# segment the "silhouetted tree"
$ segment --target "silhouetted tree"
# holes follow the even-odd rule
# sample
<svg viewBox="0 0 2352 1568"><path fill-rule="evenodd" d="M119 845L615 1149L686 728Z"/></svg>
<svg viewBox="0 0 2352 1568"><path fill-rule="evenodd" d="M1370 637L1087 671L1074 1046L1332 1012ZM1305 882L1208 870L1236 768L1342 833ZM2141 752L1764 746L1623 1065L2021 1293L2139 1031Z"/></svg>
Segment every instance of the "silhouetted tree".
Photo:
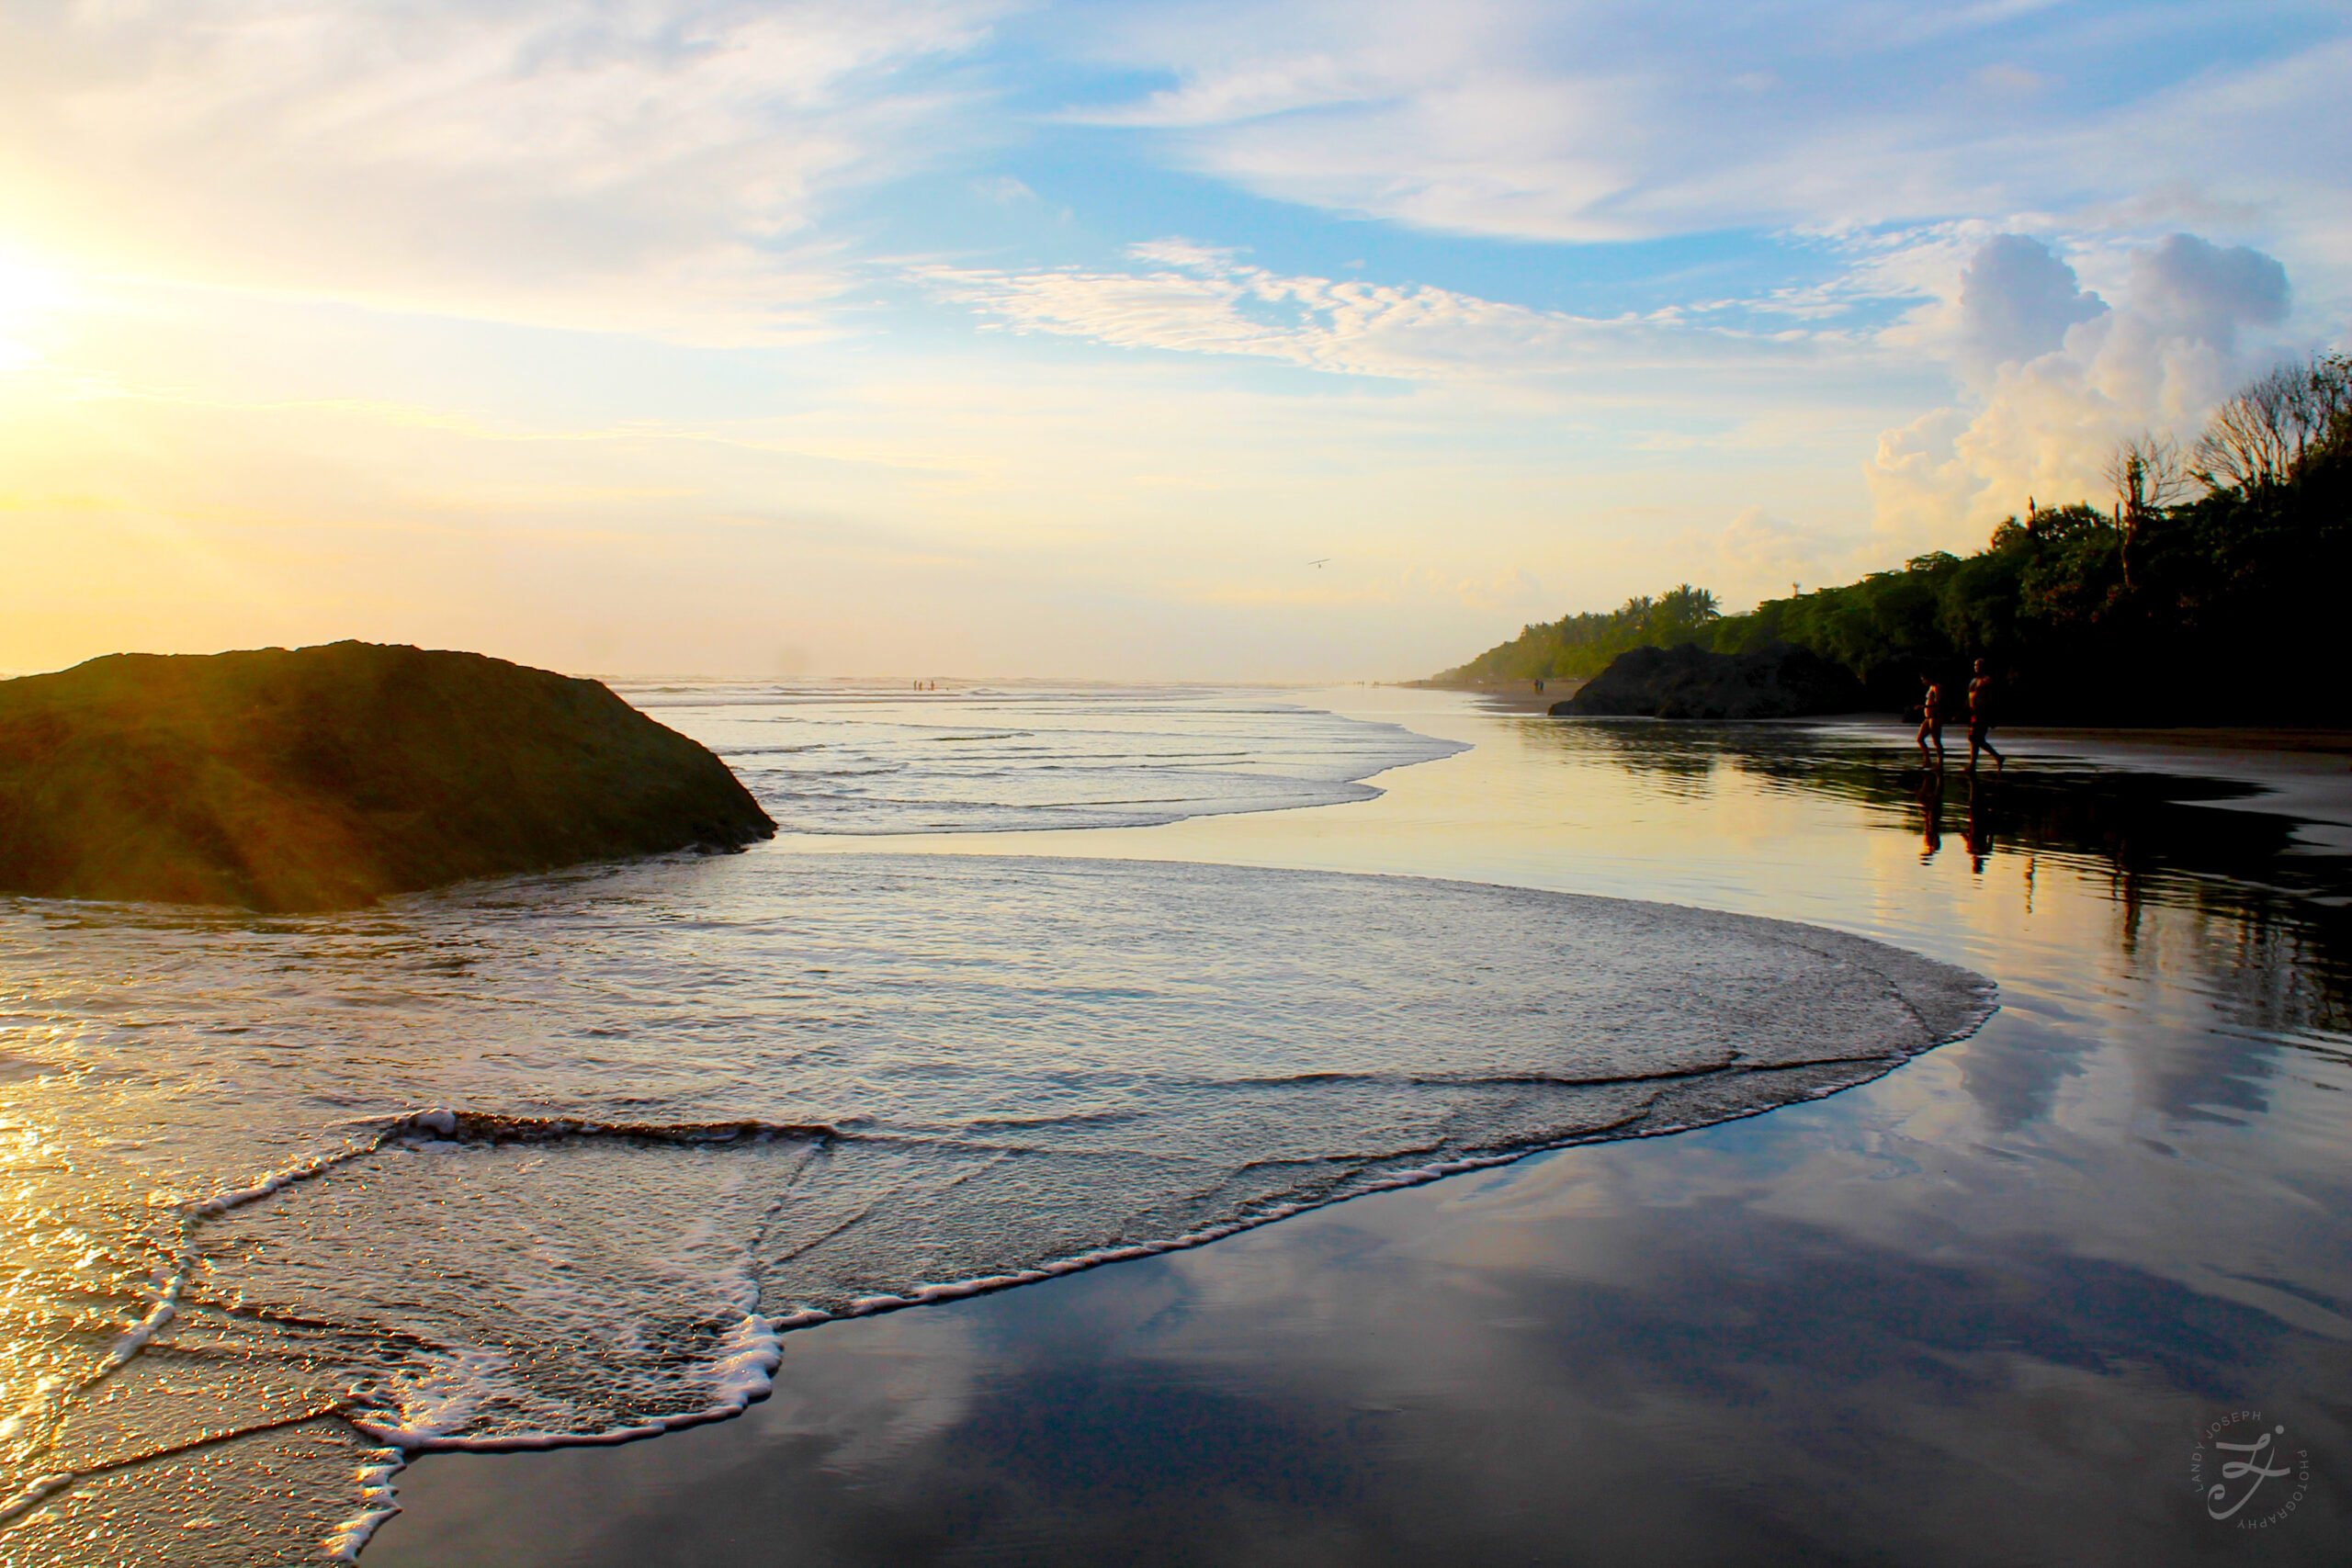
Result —
<svg viewBox="0 0 2352 1568"><path fill-rule="evenodd" d="M2254 500L2284 481L2317 446L2352 416L2352 359L2328 354L2282 365L2258 378L2220 405L2192 451L2190 474L2211 491L2229 491Z"/></svg>
<svg viewBox="0 0 2352 1568"><path fill-rule="evenodd" d="M2122 536L2120 549L2122 581L2127 592L2132 588L2132 547L2148 523L2186 497L2188 480L2176 443L2169 437L2144 431L2120 442L2103 469L2116 495L2115 519Z"/></svg>
<svg viewBox="0 0 2352 1568"><path fill-rule="evenodd" d="M2169 442L2145 434L2120 445L2108 466L2113 506L2034 504L1997 526L1984 548L1964 558L1939 550L1849 584L1766 601L1747 615L1723 616L1712 593L1690 585L1527 630L1454 676L1532 668L1589 676L1634 646L1697 642L1724 652L1745 652L1784 640L1843 665L1891 709L1916 699L1919 671L1957 679L1973 658L1987 658L2004 682L2016 716L2098 722L2182 721L2338 723L2352 721L2352 687L2340 680L2341 639L2327 608L2352 574L2352 358L2324 355L2266 373L2223 403L2187 464ZM2185 478L2202 481L2205 494L2184 500Z"/></svg>

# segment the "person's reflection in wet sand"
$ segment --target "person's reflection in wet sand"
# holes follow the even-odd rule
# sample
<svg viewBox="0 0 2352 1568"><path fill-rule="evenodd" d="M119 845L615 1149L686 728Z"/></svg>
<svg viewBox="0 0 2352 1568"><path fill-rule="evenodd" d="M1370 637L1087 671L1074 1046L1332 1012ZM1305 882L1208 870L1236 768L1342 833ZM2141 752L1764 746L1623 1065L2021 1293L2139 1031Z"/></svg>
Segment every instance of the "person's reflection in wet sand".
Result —
<svg viewBox="0 0 2352 1568"><path fill-rule="evenodd" d="M1973 872L1982 874L1987 858L1995 852L1993 791L1989 784L1980 792L1973 766L1968 779L1969 790L1969 811L1965 840Z"/></svg>
<svg viewBox="0 0 2352 1568"><path fill-rule="evenodd" d="M1939 768L1923 773L1917 796L1923 811L1923 831L1921 859L1923 863L1933 858L1941 846L1944 775Z"/></svg>

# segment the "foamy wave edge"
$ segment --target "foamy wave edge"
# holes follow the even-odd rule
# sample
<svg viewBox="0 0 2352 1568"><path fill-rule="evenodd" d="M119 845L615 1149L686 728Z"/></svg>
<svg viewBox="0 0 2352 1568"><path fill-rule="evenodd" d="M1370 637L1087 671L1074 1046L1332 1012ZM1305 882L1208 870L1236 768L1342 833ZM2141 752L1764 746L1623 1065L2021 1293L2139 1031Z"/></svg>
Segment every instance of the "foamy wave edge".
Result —
<svg viewBox="0 0 2352 1568"><path fill-rule="evenodd" d="M774 1316L758 1312L759 1285L747 1260L739 1286L742 1315L708 1365L717 1399L704 1407L594 1432L528 1432L472 1437L452 1431L469 1414L461 1390L429 1404L442 1416L406 1423L372 1418L345 1404L254 1431L332 1416L378 1444L356 1471L360 1507L320 1541L326 1561L355 1561L377 1529L399 1512L394 1478L415 1454L426 1452L512 1452L629 1443L735 1417L771 1393L787 1333L810 1326L965 1299L1044 1281L1114 1263L1187 1250L1339 1202L1510 1165L1539 1154L1588 1144L1669 1135L1766 1113L1792 1101L1776 1101L1699 1119L1643 1123L1645 1113L1566 1137L1385 1172L1330 1199L1272 1205L1166 1239L1102 1248L1026 1269L919 1287L908 1292L858 1297L838 1311L807 1308ZM435 1107L345 1123L368 1134L343 1149L304 1159L243 1187L179 1204L183 1228L180 1263L141 1320L120 1334L96 1372L64 1396L79 1395L136 1356L172 1317L194 1268L191 1236L197 1224L381 1150L395 1140L420 1135L525 1141L582 1136L632 1137L686 1145L856 1136L827 1123L772 1122L751 1119L684 1123L616 1122L584 1117L528 1117ZM1929 1039L1916 1049L1879 1057L1843 1059L1846 1066L1883 1063L1879 1072L1803 1097L1825 1098L1871 1081L1922 1054L1968 1037L1997 1010L1997 987L1979 977L1948 1033L1928 1027ZM85 1479L120 1466L45 1475L0 1504L0 1528Z"/></svg>
<svg viewBox="0 0 2352 1568"><path fill-rule="evenodd" d="M88 1377L54 1392L42 1414L55 1416L138 1357L174 1318L196 1267L194 1235L204 1222L263 1200L415 1135L527 1141L579 1136L628 1137L697 1145L783 1138L815 1139L839 1135L831 1125L740 1120L685 1123L617 1122L582 1117L522 1117L435 1107L365 1119L344 1125L355 1136L345 1145L266 1173L248 1185L176 1202L178 1230L172 1269L160 1276L147 1309L115 1338ZM398 1512L392 1477L423 1447L467 1447L466 1440L369 1422L343 1403L229 1435L217 1432L90 1468L43 1474L0 1501L0 1529L82 1482L182 1450L322 1419L335 1419L384 1446L368 1453L356 1473L361 1509L334 1527L321 1543L327 1561L355 1560L377 1528ZM544 1448L633 1440L685 1426L730 1417L767 1393L781 1353L778 1337L783 1328L749 1309L715 1366L723 1398L708 1409L616 1431L586 1435L527 1434L510 1440L476 1439L479 1447ZM744 1308L756 1305L756 1284L746 1276Z"/></svg>

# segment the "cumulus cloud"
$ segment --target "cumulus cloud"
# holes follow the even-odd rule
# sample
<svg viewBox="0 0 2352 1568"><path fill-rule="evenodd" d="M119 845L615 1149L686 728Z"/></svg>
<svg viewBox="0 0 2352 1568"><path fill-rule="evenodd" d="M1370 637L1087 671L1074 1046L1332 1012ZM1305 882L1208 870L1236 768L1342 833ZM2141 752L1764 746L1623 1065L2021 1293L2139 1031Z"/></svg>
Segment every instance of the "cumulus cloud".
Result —
<svg viewBox="0 0 2352 1568"><path fill-rule="evenodd" d="M2043 243L2023 235L2004 232L1981 247L1962 275L1959 298L1963 340L1973 369L1981 371L2007 363L2031 359L2061 347L2067 329L2107 311L2106 301L2080 288L2075 270L2052 254Z"/></svg>
<svg viewBox="0 0 2352 1568"><path fill-rule="evenodd" d="M2016 235L1998 235L1981 245L1961 276L1954 357L1977 394L1963 405L1936 409L1883 434L1867 474L1880 526L1911 547L1973 547L1992 524L2029 504L2105 499L2100 468L2119 439L2146 428L2189 439L2216 402L2282 351L2274 330L2288 319L2290 297L2286 270L2276 259L2248 248L2222 246L2179 232L2129 254L2124 302L2115 310L2077 288L2074 271L2037 242Z"/></svg>
<svg viewBox="0 0 2352 1568"><path fill-rule="evenodd" d="M558 0L378 5L332 0L214 0L184 5L117 3L26 7L0 28L0 127L12 228L41 248L130 272L551 322L740 337L793 321L829 287L825 254L801 247L826 193L901 172L922 161L954 100L920 68L979 39L998 0L661 1L587 7Z"/></svg>
<svg viewBox="0 0 2352 1568"><path fill-rule="evenodd" d="M2278 260L2245 246L2220 248L2190 234L2176 232L2132 260L2132 296L2135 309L2148 318L2170 321L2181 334L2210 344L2224 354L2233 350L2241 326L2273 326L2284 321L2290 301L2286 270Z"/></svg>

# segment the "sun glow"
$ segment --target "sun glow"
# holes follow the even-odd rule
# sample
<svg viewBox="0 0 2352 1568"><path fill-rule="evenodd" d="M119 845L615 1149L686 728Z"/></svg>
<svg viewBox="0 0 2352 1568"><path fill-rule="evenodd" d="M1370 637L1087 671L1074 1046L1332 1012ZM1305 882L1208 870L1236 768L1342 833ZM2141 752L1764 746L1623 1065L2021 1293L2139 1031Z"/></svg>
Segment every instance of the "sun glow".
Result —
<svg viewBox="0 0 2352 1568"><path fill-rule="evenodd" d="M0 325L17 326L37 313L66 303L68 294L62 280L56 273L4 252L0 252Z"/></svg>
<svg viewBox="0 0 2352 1568"><path fill-rule="evenodd" d="M67 302L67 291L57 275L0 253L0 370L18 367L40 359L39 352L17 336L40 315Z"/></svg>

